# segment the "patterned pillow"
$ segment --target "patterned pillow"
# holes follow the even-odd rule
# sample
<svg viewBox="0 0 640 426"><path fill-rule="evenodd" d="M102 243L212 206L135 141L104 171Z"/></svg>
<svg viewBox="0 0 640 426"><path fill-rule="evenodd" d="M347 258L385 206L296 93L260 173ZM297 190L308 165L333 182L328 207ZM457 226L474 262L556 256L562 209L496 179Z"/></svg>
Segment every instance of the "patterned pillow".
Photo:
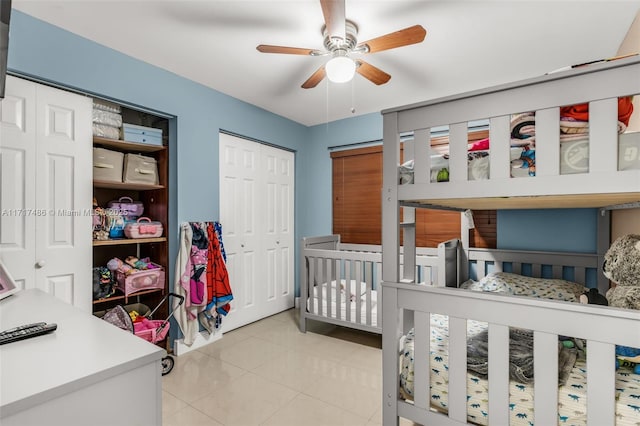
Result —
<svg viewBox="0 0 640 426"><path fill-rule="evenodd" d="M575 302L579 302L579 298L587 289L581 284L560 279L534 278L506 272L495 272L489 274L476 283L468 287L469 289L479 291L503 292L508 294L548 299Z"/></svg>

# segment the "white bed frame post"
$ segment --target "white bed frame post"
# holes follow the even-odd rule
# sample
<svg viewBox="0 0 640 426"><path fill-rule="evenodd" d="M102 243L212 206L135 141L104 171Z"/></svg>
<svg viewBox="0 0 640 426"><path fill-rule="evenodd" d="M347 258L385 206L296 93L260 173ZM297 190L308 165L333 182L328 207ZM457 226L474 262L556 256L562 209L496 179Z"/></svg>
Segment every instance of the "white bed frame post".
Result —
<svg viewBox="0 0 640 426"><path fill-rule="evenodd" d="M602 267L604 262L604 256L611 243L611 212L607 209L599 209L597 220L597 251L598 259L597 282L597 288L602 295L606 295L606 293L609 288L609 280L604 275Z"/></svg>
<svg viewBox="0 0 640 426"><path fill-rule="evenodd" d="M393 287L386 287L385 282L399 282L399 218L398 187L398 165L400 161L400 140L398 130L397 113L383 115L383 178L382 201L382 266L383 316L382 327L383 365L392 365L397 362L398 341L402 325L397 302L397 289ZM398 415L397 400L399 392L398 370L388 369L383 369L383 419L382 423L386 426L398 425Z"/></svg>

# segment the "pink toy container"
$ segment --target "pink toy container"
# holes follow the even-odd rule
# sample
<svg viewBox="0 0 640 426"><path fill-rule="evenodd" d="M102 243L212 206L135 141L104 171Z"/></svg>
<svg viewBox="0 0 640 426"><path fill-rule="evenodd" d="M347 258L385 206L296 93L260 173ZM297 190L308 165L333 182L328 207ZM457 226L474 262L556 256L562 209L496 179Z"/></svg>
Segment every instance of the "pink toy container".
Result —
<svg viewBox="0 0 640 426"><path fill-rule="evenodd" d="M162 236L163 232L163 226L161 222L157 221L152 221L147 217L141 217L135 222L130 222L125 225L124 231L125 237L134 239L143 238L153 238Z"/></svg>
<svg viewBox="0 0 640 426"><path fill-rule="evenodd" d="M157 268L154 269L144 270L126 275L122 272L116 271L117 288L124 292L125 296L141 291L155 289L164 289L165 283L165 272L163 267L154 263Z"/></svg>

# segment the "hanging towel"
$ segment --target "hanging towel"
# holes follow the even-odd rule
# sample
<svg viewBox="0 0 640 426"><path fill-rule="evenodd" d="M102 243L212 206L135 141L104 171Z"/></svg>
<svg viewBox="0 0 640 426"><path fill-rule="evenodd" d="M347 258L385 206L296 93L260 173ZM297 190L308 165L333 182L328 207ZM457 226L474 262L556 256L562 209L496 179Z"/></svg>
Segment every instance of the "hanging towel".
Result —
<svg viewBox="0 0 640 426"><path fill-rule="evenodd" d="M230 302L233 298L232 292L226 267L219 241L216 235L216 228L213 223L209 223L207 229L207 233L209 237L209 255L207 267L207 281L209 284L208 290L211 297L210 301L206 309L213 314L218 314L218 317L227 315L230 309ZM216 323L216 329L220 324L219 319ZM219 226L220 232L221 235L221 226Z"/></svg>
<svg viewBox="0 0 640 426"><path fill-rule="evenodd" d="M215 221L217 222L213 222L215 232L215 236L217 237L222 255L224 261L226 264L227 257L226 259L226 254L222 238L222 226L219 222Z"/></svg>
<svg viewBox="0 0 640 426"><path fill-rule="evenodd" d="M209 239L207 237L207 223L194 222L190 223L192 232L191 262L192 266L190 278L190 298L191 306L196 307L203 307L207 305L208 296L207 295L207 276L205 273L207 267Z"/></svg>
<svg viewBox="0 0 640 426"><path fill-rule="evenodd" d="M184 296L185 303L178 305L177 299L174 303L174 309L176 309L176 321L184 337L183 341L186 346L192 346L198 327L197 321L194 321L195 317L191 311L192 310L189 295L191 270L192 268L191 262L192 232L191 226L187 223L182 223L180 230L180 241L178 253L175 265L175 269L174 292L179 295Z"/></svg>

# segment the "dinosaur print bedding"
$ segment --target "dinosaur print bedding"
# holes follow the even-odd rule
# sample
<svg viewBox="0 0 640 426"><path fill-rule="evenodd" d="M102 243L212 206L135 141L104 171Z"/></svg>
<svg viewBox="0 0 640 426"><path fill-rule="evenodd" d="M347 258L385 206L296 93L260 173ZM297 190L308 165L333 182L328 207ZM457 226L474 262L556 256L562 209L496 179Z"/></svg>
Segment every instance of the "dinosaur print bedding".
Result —
<svg viewBox="0 0 640 426"><path fill-rule="evenodd" d="M432 313L431 318L430 384L431 406L446 413L448 405L448 317ZM559 416L558 423L564 425L586 425L587 418L586 413L587 378L586 363L584 359L578 359L565 384L559 388ZM616 425L637 425L640 420L640 375L635 375L628 369L621 369L616 372ZM510 381L510 425L535 425L535 419L533 411L534 403L534 384L526 384ZM467 372L467 415L469 423L488 425L488 381L474 374ZM400 387L403 398L412 401L414 380L413 359L414 335L412 329L403 339L400 357ZM487 324L470 320L467 323L467 336L473 336L485 330Z"/></svg>

